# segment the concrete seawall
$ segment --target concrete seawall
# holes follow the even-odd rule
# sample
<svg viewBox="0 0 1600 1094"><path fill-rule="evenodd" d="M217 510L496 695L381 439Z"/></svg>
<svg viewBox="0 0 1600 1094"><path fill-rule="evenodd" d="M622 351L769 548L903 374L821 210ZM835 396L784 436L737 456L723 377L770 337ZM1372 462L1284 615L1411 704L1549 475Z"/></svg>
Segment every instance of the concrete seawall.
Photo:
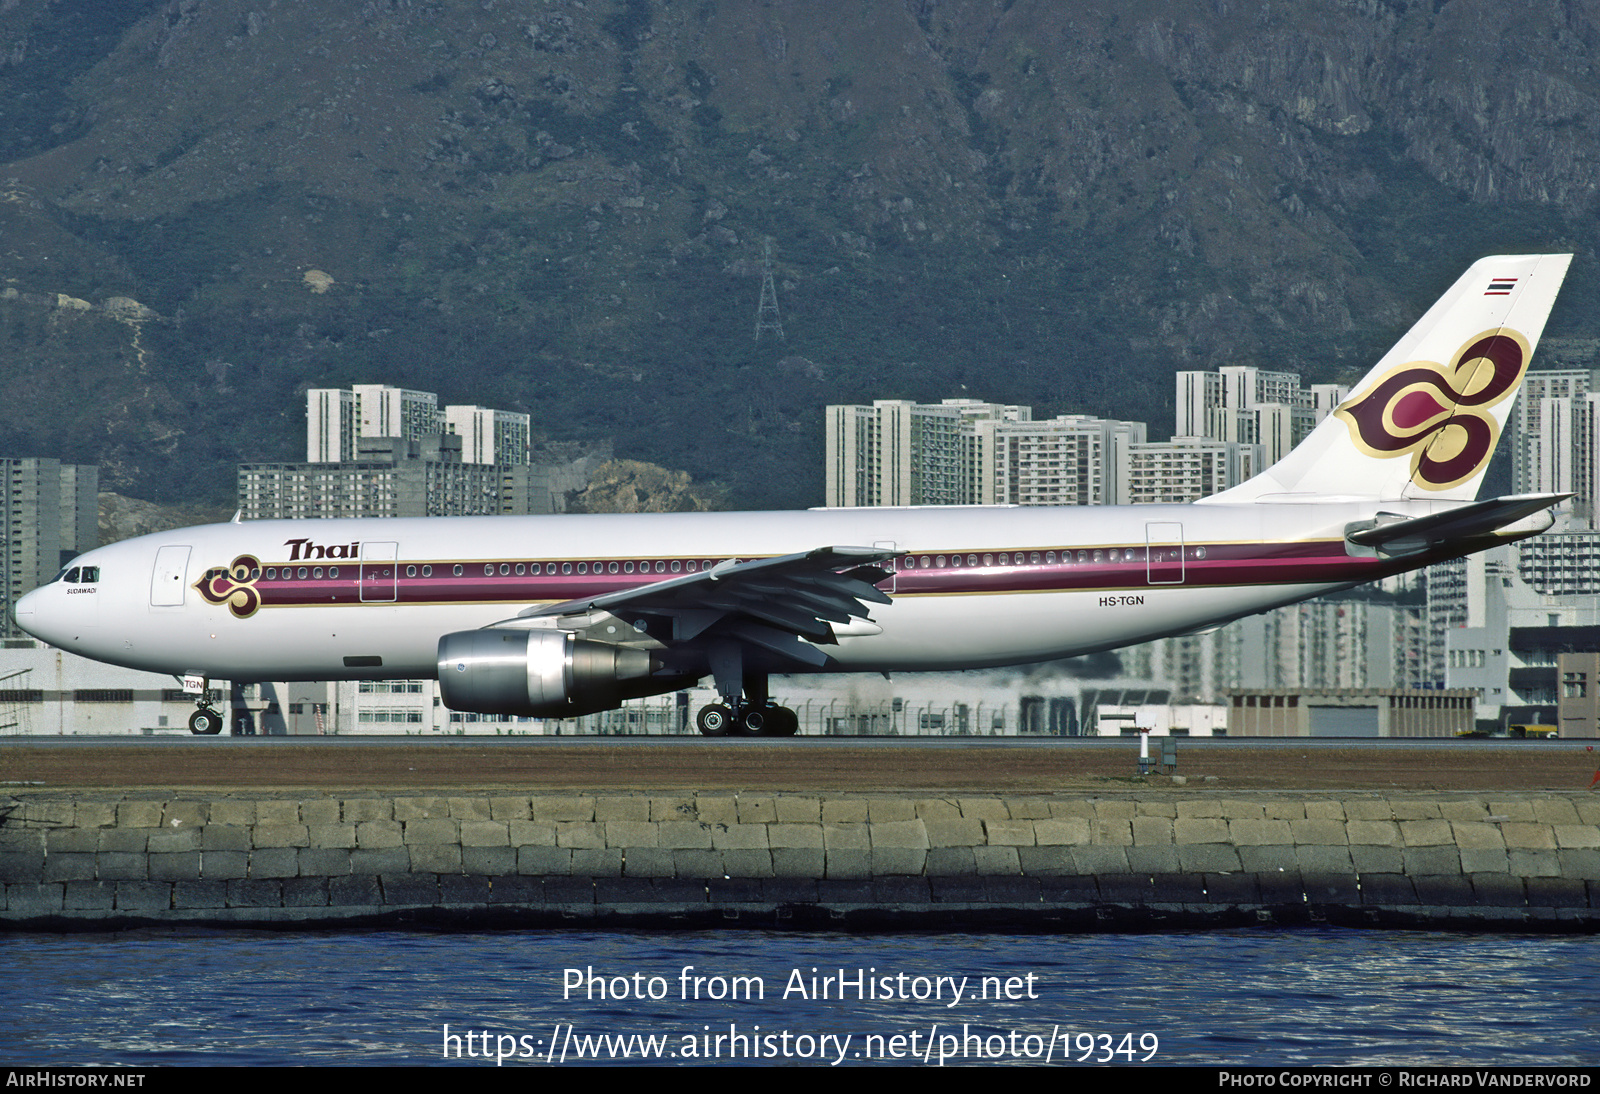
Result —
<svg viewBox="0 0 1600 1094"><path fill-rule="evenodd" d="M1322 923L1351 926L1593 931L1600 922L1600 795L1546 793L1316 794L1136 790L1123 794L966 796L803 794L340 794L241 792L18 791L0 802L0 928L58 930L174 925L306 927L352 925L878 927L997 927L1044 930Z"/></svg>

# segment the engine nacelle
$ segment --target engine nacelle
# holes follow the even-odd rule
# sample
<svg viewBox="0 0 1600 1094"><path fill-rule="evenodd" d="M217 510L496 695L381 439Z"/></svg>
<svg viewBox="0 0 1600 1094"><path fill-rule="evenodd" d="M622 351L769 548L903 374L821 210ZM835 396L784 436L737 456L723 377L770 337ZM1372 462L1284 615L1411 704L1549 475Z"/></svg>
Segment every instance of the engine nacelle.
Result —
<svg viewBox="0 0 1600 1094"><path fill-rule="evenodd" d="M442 700L452 710L534 717L572 717L613 708L628 699L663 693L693 684L699 677L680 674L660 675L660 657L652 651L577 638L571 631L488 629L446 634L438 644L438 675Z"/></svg>

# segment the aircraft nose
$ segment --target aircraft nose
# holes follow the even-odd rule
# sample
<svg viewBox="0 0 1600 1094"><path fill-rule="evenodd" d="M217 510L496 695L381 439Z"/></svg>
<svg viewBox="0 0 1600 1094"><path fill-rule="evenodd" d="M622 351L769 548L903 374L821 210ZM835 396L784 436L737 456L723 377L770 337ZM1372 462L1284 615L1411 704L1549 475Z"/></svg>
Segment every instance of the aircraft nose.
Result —
<svg viewBox="0 0 1600 1094"><path fill-rule="evenodd" d="M46 590L42 588L27 593L16 601L13 608L13 619L19 629L33 638L53 644L51 636L45 632L49 630L49 614L45 600Z"/></svg>

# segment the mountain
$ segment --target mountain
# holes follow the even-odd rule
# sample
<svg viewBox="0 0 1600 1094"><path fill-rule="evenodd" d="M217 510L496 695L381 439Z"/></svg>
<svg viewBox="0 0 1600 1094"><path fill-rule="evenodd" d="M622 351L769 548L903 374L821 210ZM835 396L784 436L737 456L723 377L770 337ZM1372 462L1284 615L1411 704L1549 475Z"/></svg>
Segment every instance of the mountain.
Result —
<svg viewBox="0 0 1600 1094"><path fill-rule="evenodd" d="M965 395L1150 421L1153 437L1170 428L1173 370L1251 362L1329 381L1361 370L1473 259L1489 252L1570 249L1579 254L1550 333L1577 340L1597 336L1597 5L1478 0L1324 0L1290 5L1192 0L1096 5L1043 0L691 0L478 1L10 0L0 7L0 341L11 353L0 386L0 451L100 462L106 487L157 500L229 505L236 461L298 457L306 387L380 381L437 391L447 400L526 410L550 443L614 439L617 456L683 470L739 507L789 507L821 502L823 404ZM784 336L753 336L768 243Z"/></svg>

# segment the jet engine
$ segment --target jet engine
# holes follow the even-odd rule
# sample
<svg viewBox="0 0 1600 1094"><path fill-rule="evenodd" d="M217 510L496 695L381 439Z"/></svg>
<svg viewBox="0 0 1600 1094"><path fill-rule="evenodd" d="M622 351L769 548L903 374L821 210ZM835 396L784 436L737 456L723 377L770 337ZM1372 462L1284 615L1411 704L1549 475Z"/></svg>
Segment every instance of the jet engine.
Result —
<svg viewBox="0 0 1600 1094"><path fill-rule="evenodd" d="M618 707L624 700L662 693L694 684L699 677L663 669L659 652L578 638L571 631L488 629L445 634L438 644L438 676L443 702L453 710L532 717L572 717Z"/></svg>

